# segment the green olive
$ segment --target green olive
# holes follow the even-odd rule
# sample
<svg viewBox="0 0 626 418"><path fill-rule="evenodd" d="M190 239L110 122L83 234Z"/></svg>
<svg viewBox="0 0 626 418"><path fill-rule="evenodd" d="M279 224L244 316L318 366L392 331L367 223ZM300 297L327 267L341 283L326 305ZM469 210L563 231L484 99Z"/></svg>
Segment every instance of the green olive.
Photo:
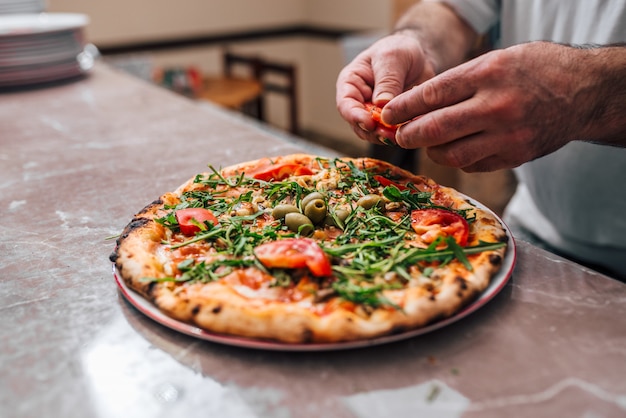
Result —
<svg viewBox="0 0 626 418"><path fill-rule="evenodd" d="M290 213L299 212L299 210L296 206L287 204L280 204L276 206L275 206L272 211L272 216L276 219L281 219L285 218L286 214Z"/></svg>
<svg viewBox="0 0 626 418"><path fill-rule="evenodd" d="M350 215L350 211L343 209L336 209L332 215L328 214L325 219L325 224L332 226L339 227L343 227L345 221L348 217Z"/></svg>
<svg viewBox="0 0 626 418"><path fill-rule="evenodd" d="M359 206L363 207L365 209L370 209L374 207L374 206L378 206L379 208L383 208L384 203L382 199L379 195L372 194L368 194L368 195L363 196L358 200L356 204Z"/></svg>
<svg viewBox="0 0 626 418"><path fill-rule="evenodd" d="M308 203L312 200L320 199L324 200L324 198L325 198L323 194L319 192L312 192L301 199L300 204L300 208L304 209Z"/></svg>
<svg viewBox="0 0 626 418"><path fill-rule="evenodd" d="M291 212L286 214L285 219L285 223L290 230L298 233L305 236L309 235L313 232L314 228L311 220L306 216L300 213Z"/></svg>
<svg viewBox="0 0 626 418"><path fill-rule="evenodd" d="M303 208L303 214L309 218L315 225L323 221L326 216L327 212L327 208L325 203L323 199L308 200L310 201Z"/></svg>

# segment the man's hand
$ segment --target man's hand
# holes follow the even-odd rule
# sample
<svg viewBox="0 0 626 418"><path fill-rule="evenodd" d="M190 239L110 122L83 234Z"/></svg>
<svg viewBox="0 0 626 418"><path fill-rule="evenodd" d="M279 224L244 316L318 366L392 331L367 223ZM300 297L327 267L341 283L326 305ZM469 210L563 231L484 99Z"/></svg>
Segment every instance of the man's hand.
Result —
<svg viewBox="0 0 626 418"><path fill-rule="evenodd" d="M372 102L381 107L390 100L407 89L426 80L434 75L434 71L423 51L419 42L415 37L399 33L381 39L359 55L343 69L338 78L336 97L338 110L342 117L351 124L356 134L361 138L374 143L380 143L383 133L376 130L377 124L372 118L369 110L365 106L365 102Z"/></svg>
<svg viewBox="0 0 626 418"><path fill-rule="evenodd" d="M432 160L440 164L460 168L466 171L488 171L514 167L554 151L573 140L607 140L606 124L616 123L602 111L602 101L611 93L597 71L607 64L597 59L597 53L547 42L533 42L486 54L449 70L392 99L383 109L382 118L386 123L395 124L407 123L400 127L396 135L397 144L404 148L424 147Z"/></svg>

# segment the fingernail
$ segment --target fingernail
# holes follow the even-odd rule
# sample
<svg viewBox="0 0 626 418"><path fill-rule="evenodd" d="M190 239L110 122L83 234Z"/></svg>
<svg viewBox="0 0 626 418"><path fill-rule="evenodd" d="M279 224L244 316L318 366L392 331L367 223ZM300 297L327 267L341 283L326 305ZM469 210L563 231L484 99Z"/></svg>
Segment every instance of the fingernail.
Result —
<svg viewBox="0 0 626 418"><path fill-rule="evenodd" d="M381 111L381 116L380 116L382 121L386 123L386 119L385 115L390 112L388 111L390 110L387 110L383 108L382 113Z"/></svg>
<svg viewBox="0 0 626 418"><path fill-rule="evenodd" d="M358 127L362 130L366 132L369 132L362 123L357 123Z"/></svg>
<svg viewBox="0 0 626 418"><path fill-rule="evenodd" d="M378 137L379 142L385 145L392 145L395 143L389 139L385 137L379 136Z"/></svg>
<svg viewBox="0 0 626 418"><path fill-rule="evenodd" d="M376 96L375 101L377 102L382 101L387 102L394 98L393 94L392 94L388 92L382 92Z"/></svg>

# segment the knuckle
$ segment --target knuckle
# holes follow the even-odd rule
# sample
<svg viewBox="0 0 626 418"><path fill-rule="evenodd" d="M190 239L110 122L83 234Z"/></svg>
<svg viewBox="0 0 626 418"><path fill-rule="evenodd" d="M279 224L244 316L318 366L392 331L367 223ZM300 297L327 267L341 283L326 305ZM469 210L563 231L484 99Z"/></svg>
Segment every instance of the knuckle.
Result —
<svg viewBox="0 0 626 418"><path fill-rule="evenodd" d="M511 122L516 121L523 120L525 117L525 112L518 98L511 95L507 96L501 96L498 100L494 102L494 112L500 117Z"/></svg>
<svg viewBox="0 0 626 418"><path fill-rule="evenodd" d="M487 76L501 78L506 77L515 64L515 54L510 50L502 49L504 50L498 50L485 54L485 58L482 63L482 69Z"/></svg>
<svg viewBox="0 0 626 418"><path fill-rule="evenodd" d="M511 139L513 143L519 146L523 146L530 141L534 137L532 129L528 128L522 128L516 130L511 134L512 138Z"/></svg>
<svg viewBox="0 0 626 418"><path fill-rule="evenodd" d="M443 94L441 94L441 89L436 87L434 82L425 82L422 86L422 100L425 106L429 108L436 108L440 106L443 101Z"/></svg>

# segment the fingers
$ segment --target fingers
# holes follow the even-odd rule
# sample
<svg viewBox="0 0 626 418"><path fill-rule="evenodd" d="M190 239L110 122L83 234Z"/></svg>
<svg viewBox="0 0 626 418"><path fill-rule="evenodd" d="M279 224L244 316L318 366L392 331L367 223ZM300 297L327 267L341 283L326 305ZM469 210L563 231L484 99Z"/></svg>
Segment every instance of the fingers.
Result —
<svg viewBox="0 0 626 418"><path fill-rule="evenodd" d="M372 59L372 70L375 82L371 101L378 106L383 106L392 99L406 90L407 86L412 86L424 71L424 56L420 53L415 53L419 46L414 39L410 39L411 43L403 54L398 50L394 50L391 45L385 48L379 49L377 53ZM406 38L401 41L407 42Z"/></svg>
<svg viewBox="0 0 626 418"><path fill-rule="evenodd" d="M516 142L513 134L499 133L481 133L459 139L453 142L426 148L426 153L431 160L438 164L461 169L467 172L480 172L493 171L506 168L514 168L531 159L531 155L527 149Z"/></svg>
<svg viewBox="0 0 626 418"><path fill-rule="evenodd" d="M336 98L337 108L340 114L353 128L359 137L375 143L380 142L380 138L389 136L387 132L382 132L364 106L364 102L372 102L379 106L385 105L388 101L419 81L434 74L430 64L425 67L425 59L419 42L412 37L395 35L383 38L357 56L353 61L344 68L337 79L336 92Z"/></svg>
<svg viewBox="0 0 626 418"><path fill-rule="evenodd" d="M428 147L440 145L479 133L493 128L493 123L488 114L490 110L489 106L483 105L481 98L473 98L451 106L442 108L418 117L400 127L396 134L396 140L399 146L406 148Z"/></svg>
<svg viewBox="0 0 626 418"><path fill-rule="evenodd" d="M353 125L352 128L356 135L362 139L375 144L390 145L395 145L395 132L391 131L390 129L379 126L375 126L372 128L368 128L363 125Z"/></svg>
<svg viewBox="0 0 626 418"><path fill-rule="evenodd" d="M386 123L393 124L399 124L404 123L424 114L449 106L462 102L472 97L476 93L476 89L467 77L463 75L461 66L426 81L399 95L387 103L383 109L382 118Z"/></svg>
<svg viewBox="0 0 626 418"><path fill-rule="evenodd" d="M362 103L371 96L372 89L368 83L366 69L358 70L362 66L354 63L346 67L339 75L336 84L336 100L337 108L341 116L349 122L360 121L366 116L362 114L365 110Z"/></svg>
<svg viewBox="0 0 626 418"><path fill-rule="evenodd" d="M387 51L378 54L372 62L372 68L375 83L373 89L371 101L378 106L383 106L396 96L404 91L405 80L405 76L404 72L406 67L403 63L402 55Z"/></svg>

